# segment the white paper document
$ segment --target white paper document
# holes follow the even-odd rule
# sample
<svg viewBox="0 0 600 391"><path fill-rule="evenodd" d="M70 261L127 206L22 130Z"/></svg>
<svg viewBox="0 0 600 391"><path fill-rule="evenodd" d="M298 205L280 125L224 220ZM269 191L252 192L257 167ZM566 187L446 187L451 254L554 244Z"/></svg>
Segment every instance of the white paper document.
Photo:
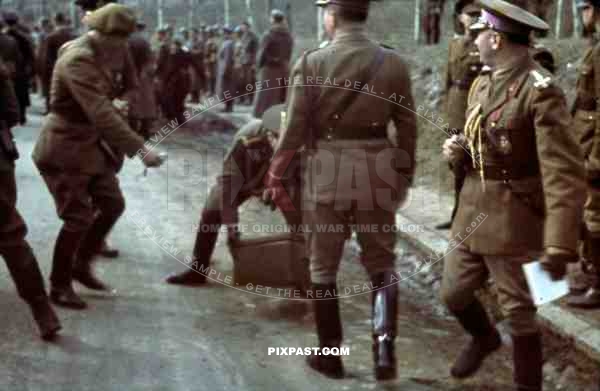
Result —
<svg viewBox="0 0 600 391"><path fill-rule="evenodd" d="M538 306L554 301L568 294L569 289L566 279L557 281L553 281L549 273L542 269L540 261L528 263L523 265L525 276L535 305Z"/></svg>

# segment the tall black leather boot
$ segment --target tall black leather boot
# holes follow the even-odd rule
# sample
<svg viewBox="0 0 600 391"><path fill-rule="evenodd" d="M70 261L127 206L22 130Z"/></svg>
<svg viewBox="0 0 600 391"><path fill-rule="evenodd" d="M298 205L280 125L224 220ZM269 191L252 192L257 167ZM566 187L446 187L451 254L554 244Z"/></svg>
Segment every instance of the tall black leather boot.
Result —
<svg viewBox="0 0 600 391"><path fill-rule="evenodd" d="M331 349L340 347L343 338L339 307L339 299L337 298L320 299L314 300L315 321L319 340L319 347L321 351L325 348ZM340 355L311 355L307 357L307 362L310 367L328 377L338 379L344 377L344 370L342 361ZM316 284L312 283L312 291L329 291L333 296L333 292L337 290L337 284Z"/></svg>
<svg viewBox="0 0 600 391"><path fill-rule="evenodd" d="M543 364L542 345L541 334L534 334L525 336L512 336L513 342L514 383L517 391L542 391L543 380L542 369Z"/></svg>
<svg viewBox="0 0 600 391"><path fill-rule="evenodd" d="M468 377L475 373L480 367L485 358L494 351L500 348L502 344L501 338L497 330L490 322L485 310L479 301L476 298L468 307L461 311L453 313L466 331L473 337L461 352L451 368L451 375L457 378L463 378Z"/></svg>
<svg viewBox="0 0 600 391"><path fill-rule="evenodd" d="M41 335L44 340L51 340L61 328L60 322L50 304L46 293L44 281L37 261L31 249L27 243L3 250L2 253L12 278L22 299L26 301L29 305Z"/></svg>
<svg viewBox="0 0 600 391"><path fill-rule="evenodd" d="M600 237L594 237L588 234L585 239L586 241L587 252L589 257L593 264L594 273L596 274L594 282L584 294L579 296L570 296L567 300L567 305L577 308L590 309L600 308Z"/></svg>
<svg viewBox="0 0 600 391"><path fill-rule="evenodd" d="M167 276L166 282L170 284L191 286L202 285L206 283L206 274L209 267L211 258L218 238L218 232L211 228L221 223L220 211L205 206L196 236L193 252L193 259L189 269L184 272Z"/></svg>
<svg viewBox="0 0 600 391"><path fill-rule="evenodd" d="M398 278L391 278L396 275L391 271L377 274L372 277L372 283L376 290L373 292L372 301L373 348L374 367L375 377L378 380L386 380L396 378L396 360L394 350L394 343L397 331L397 322Z"/></svg>
<svg viewBox="0 0 600 391"><path fill-rule="evenodd" d="M74 292L72 285L72 274L74 257L80 242L84 234L83 232L70 232L62 228L56 240L54 249L52 269L50 277L51 286L50 295L52 302L60 306L73 309L83 309L87 307L86 303Z"/></svg>
<svg viewBox="0 0 600 391"><path fill-rule="evenodd" d="M73 271L73 279L90 289L101 291L106 291L111 290L109 286L97 278L93 270L93 261L96 255L100 250L105 239L117 220L120 214L116 214L100 213L86 233L78 250Z"/></svg>

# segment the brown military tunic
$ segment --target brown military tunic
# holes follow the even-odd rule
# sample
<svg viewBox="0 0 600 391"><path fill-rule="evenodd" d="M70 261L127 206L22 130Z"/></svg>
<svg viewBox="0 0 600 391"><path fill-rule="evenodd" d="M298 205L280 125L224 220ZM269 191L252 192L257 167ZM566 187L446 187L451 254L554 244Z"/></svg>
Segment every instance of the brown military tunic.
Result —
<svg viewBox="0 0 600 391"><path fill-rule="evenodd" d="M597 144L599 123L598 118L598 107L597 100L600 96L600 81L598 75L600 71L600 44L587 48L580 65L576 89L576 97L572 111L574 119L573 129L582 149L586 162L587 174L590 179L600 177L600 150ZM594 237L600 236L600 192L591 182L588 188L588 198L586 205L584 218L587 228Z"/></svg>
<svg viewBox="0 0 600 391"><path fill-rule="evenodd" d="M42 88L43 94L47 99L48 111L49 109L50 84L53 70L58 57L58 53L61 46L67 42L76 38L76 36L70 27L66 26L62 26L48 35L42 44L40 50L40 74L42 82Z"/></svg>
<svg viewBox="0 0 600 391"><path fill-rule="evenodd" d="M46 297L44 281L37 262L33 253L25 238L27 233L27 227L17 208L17 188L14 163L16 155L7 153L6 146L0 146L0 255L4 260L15 284L19 294L25 301L32 302ZM19 122L20 118L18 103L11 80L10 72L0 60L0 129L3 141L10 144L12 136L9 130ZM16 153L16 144L12 146Z"/></svg>
<svg viewBox="0 0 600 391"><path fill-rule="evenodd" d="M281 79L289 77L289 67L294 43L293 38L285 24L274 24L266 34L262 37L258 59L258 64L259 72L258 81L261 88L256 88L254 107L254 117L261 118L264 112L272 106L285 102L287 91Z"/></svg>
<svg viewBox="0 0 600 391"><path fill-rule="evenodd" d="M193 256L207 265L214 249L219 231L215 228L222 224L230 227L238 225L238 207L253 196L262 196L263 188L263 178L269 167L273 153L273 149L266 130L263 126L261 120L253 120L241 128L236 134L232 145L225 157L221 174L217 177L217 182L211 190L203 210L197 233ZM292 181L288 182L286 188L298 209L291 212L283 212L287 223L296 226L301 223L301 216L299 212L300 201L299 182L299 173L296 171L291 174Z"/></svg>
<svg viewBox="0 0 600 391"><path fill-rule="evenodd" d="M205 51L204 49L205 57L204 59L205 63L205 68L207 84L208 89L211 95L215 95L216 89L218 58L219 46L215 37L211 37L206 40L205 46Z"/></svg>
<svg viewBox="0 0 600 391"><path fill-rule="evenodd" d="M393 269L395 236L390 229L395 223L395 211L404 198L412 180L416 140L416 119L408 69L403 60L395 52L382 48L368 38L362 25L336 31L334 40L326 47L310 53L307 57L307 68L303 71L302 60L298 61L292 71L294 86L290 90L287 129L282 132L276 154L283 154L303 147L312 148L304 173L303 198L303 222L312 227L308 239L312 283L329 284L334 282L345 241L350 233L347 226L351 221L370 228L356 232L363 252L361 259L370 275ZM376 93L361 93L344 114L339 114L341 101L354 92L334 86L358 81L362 78L361 71L368 68L379 49L383 51L383 61L378 71L372 73L367 89ZM321 224L337 228L333 231L317 233L315 228ZM309 81L310 76L315 84L322 84L324 88L303 87L303 80ZM389 122L393 122L397 131L388 136L386 130ZM270 172L278 173L279 165L276 161ZM327 172L326 176L318 175L318 171ZM338 226L344 226L345 230L337 230ZM391 159L396 159L396 165L391 164Z"/></svg>
<svg viewBox="0 0 600 391"><path fill-rule="evenodd" d="M112 101L118 94L118 84L115 80L114 73L98 60L96 48L89 35L85 34L73 41L61 51L53 75L51 94L51 112L44 123L33 152L34 162L42 174L55 198L58 213L71 231L85 230L94 219L95 208L109 207L114 202L122 204L123 200L115 174L122 164L124 155L132 157L143 148L143 139L132 131L125 120L114 107ZM91 197L97 205L91 206Z"/></svg>
<svg viewBox="0 0 600 391"><path fill-rule="evenodd" d="M469 152L464 163L469 171L461 193L458 211L452 228L451 247L446 255L442 297L452 311L461 311L473 301L473 292L484 284L489 272L497 285L500 303L507 316L512 335L528 335L537 332L535 309L530 297L521 266L535 258L548 246L576 252L584 194L583 167L581 153L570 130L570 117L563 92L553 84L550 74L528 55L517 60L505 69L483 75L474 82L468 103L465 146Z"/></svg>

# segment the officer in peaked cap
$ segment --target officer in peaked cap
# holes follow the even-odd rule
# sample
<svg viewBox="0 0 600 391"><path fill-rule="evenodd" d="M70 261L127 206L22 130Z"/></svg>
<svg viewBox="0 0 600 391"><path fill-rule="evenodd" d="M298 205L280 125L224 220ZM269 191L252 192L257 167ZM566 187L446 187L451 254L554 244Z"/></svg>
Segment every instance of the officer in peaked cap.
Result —
<svg viewBox="0 0 600 391"><path fill-rule="evenodd" d="M443 155L451 164L465 166L466 178L460 196L458 210L452 226L452 238L463 238L445 257L441 294L442 300L472 338L452 365L451 374L461 379L475 373L485 358L502 345L501 337L473 292L485 285L488 275L494 280L513 343L514 380L517 390L542 391L542 341L536 318L536 309L527 285L522 266L537 259L554 280L565 277L567 263L577 260L576 252L585 193L583 161L579 147L570 128L570 116L564 93L553 81L552 75L533 60L530 53L529 38L533 30L548 30L548 25L539 18L520 8L501 0L481 0L482 16L471 28L479 33L475 41L479 49L482 62L491 69L477 78L470 89L463 135L453 136L444 143Z"/></svg>
<svg viewBox="0 0 600 391"><path fill-rule="evenodd" d="M295 83L288 91L288 124L283 129L273 163L267 175L268 193L281 208L289 202L282 189L280 180L287 166L287 159L302 147L314 151L315 160L310 159L305 170L306 182L317 186L304 188L303 221L311 231L308 240L313 298L324 297L328 299L314 301L315 320L320 349L339 347L343 339L336 280L344 243L351 235L349 228L353 221L360 225L365 224L378 229L355 232L362 247L361 261L365 267L373 286L372 326L374 373L378 381L397 377L394 347L397 322L397 284L399 277L394 270L396 236L383 227L394 225L396 210L404 200L413 176L416 139L416 118L413 111L403 108L413 106L410 77L407 65L398 53L383 47L368 37L366 25L370 2L354 0L320 0L315 4L324 7L324 25L331 42L326 47L309 52L297 61L291 73L291 80L304 80L324 78L353 80L362 86L367 85L380 96L402 95L402 105L343 88L305 88ZM312 369L332 378L344 377L343 363L340 356L315 354L308 357L307 362ZM309 166L325 155L333 157L336 169L330 185L319 186L319 179L310 176L316 171ZM383 165L381 154L387 154L385 158L406 163L398 172L391 168L375 174L373 167ZM314 227L320 225L346 227L335 232L317 232ZM348 147L361 151L359 162L345 156ZM400 132L388 135L387 128L391 121ZM390 197L380 197L383 192Z"/></svg>
<svg viewBox="0 0 600 391"><path fill-rule="evenodd" d="M576 85L576 97L572 110L574 119L572 127L579 142L585 158L588 182L587 189L587 200L584 212L583 229L582 269L587 272L588 276L574 276L571 280L571 294L567 301L570 306L589 309L600 308L600 151L597 146L599 136L597 131L598 125L598 101L600 97L596 88L598 75L597 71L600 64L600 46L592 39L585 51L579 69L578 79ZM582 12L582 20L585 31L594 31L600 20L600 0L584 0L577 3Z"/></svg>

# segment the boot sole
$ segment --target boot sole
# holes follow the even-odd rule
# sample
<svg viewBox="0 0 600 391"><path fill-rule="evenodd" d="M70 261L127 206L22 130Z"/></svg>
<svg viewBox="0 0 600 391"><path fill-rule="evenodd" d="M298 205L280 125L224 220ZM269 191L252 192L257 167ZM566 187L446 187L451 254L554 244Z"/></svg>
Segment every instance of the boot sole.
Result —
<svg viewBox="0 0 600 391"><path fill-rule="evenodd" d="M43 332L41 335L42 340L46 341L50 341L54 340L58 336L58 332L63 329L62 328L62 327L59 323L51 328Z"/></svg>
<svg viewBox="0 0 600 391"><path fill-rule="evenodd" d="M193 287L202 286L207 284L207 282L205 281L199 282L201 281L193 282L187 282L173 281L165 280L166 283L172 285L186 286Z"/></svg>
<svg viewBox="0 0 600 391"><path fill-rule="evenodd" d="M104 292L108 292L111 291L111 288L105 285L102 286L98 285L91 284L87 282L82 280L75 276L73 276L73 280L77 282L82 285L88 289L98 291Z"/></svg>
<svg viewBox="0 0 600 391"><path fill-rule="evenodd" d="M62 302L62 301L51 298L51 302L56 305L65 308L77 310L83 310L87 308L87 304L85 303L79 304L67 302Z"/></svg>
<svg viewBox="0 0 600 391"><path fill-rule="evenodd" d="M313 362L312 360L308 359L307 358L306 362L309 367L315 371L327 377L334 379L340 379L344 378L344 372L343 367L337 370L333 371L327 371L322 368L318 363L319 362Z"/></svg>
<svg viewBox="0 0 600 391"><path fill-rule="evenodd" d="M497 347L495 347L492 349L488 350L484 357L480 360L479 364L470 371L464 373L460 373L456 374L451 368L450 372L451 376L457 379L463 379L468 378L472 376L477 372L478 372L481 367L486 359L492 354L498 350L502 347L502 342L500 341Z"/></svg>
<svg viewBox="0 0 600 391"><path fill-rule="evenodd" d="M375 369L375 379L379 381L392 380L397 378L397 373L396 368L384 367L379 367Z"/></svg>

